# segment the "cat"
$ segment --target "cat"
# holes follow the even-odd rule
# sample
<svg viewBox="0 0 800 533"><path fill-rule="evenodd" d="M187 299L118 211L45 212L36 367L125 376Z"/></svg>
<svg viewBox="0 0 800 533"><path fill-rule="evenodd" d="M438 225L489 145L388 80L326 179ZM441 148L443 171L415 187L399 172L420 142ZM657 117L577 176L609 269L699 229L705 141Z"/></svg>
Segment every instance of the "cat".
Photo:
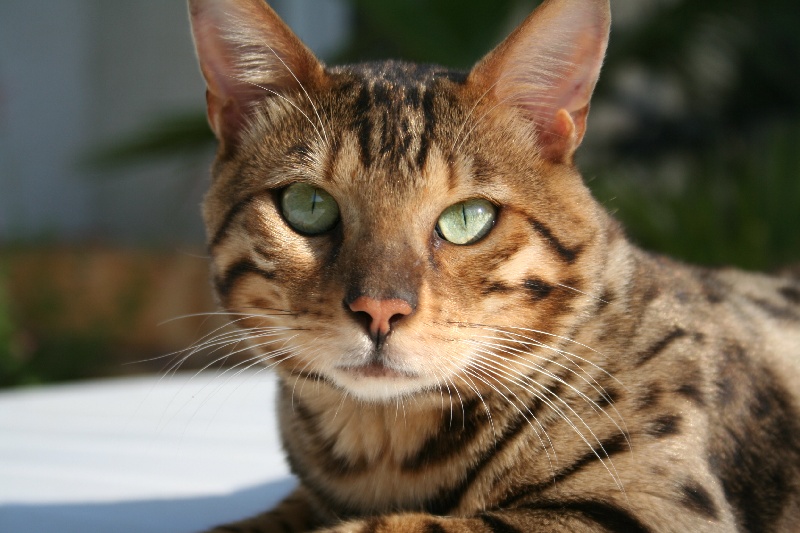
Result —
<svg viewBox="0 0 800 533"><path fill-rule="evenodd" d="M254 361L273 368L278 375L281 440L300 487L272 511L213 531L352 532L791 532L800 521L800 279L694 267L640 250L629 242L619 224L591 197L574 163L606 48L610 24L609 0L545 0L509 37L465 74L436 66L389 61L326 68L262 0L188 0L194 39L207 90L208 120L220 144L203 210L218 301L250 343Z"/></svg>

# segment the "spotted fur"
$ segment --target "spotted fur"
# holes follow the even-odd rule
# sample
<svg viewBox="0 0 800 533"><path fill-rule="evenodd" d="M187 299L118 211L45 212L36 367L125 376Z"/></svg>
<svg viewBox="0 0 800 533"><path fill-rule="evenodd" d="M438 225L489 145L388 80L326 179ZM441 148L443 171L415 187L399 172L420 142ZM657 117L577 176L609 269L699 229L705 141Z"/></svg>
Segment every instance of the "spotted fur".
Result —
<svg viewBox="0 0 800 533"><path fill-rule="evenodd" d="M221 144L204 207L217 296L242 333L220 335L217 344L249 342L252 358L245 363L270 365L280 378L279 417L286 454L301 487L273 511L214 531L448 532L796 532L800 507L800 278L696 268L638 250L589 193L572 161L584 132L589 101L605 50L609 21L607 0L548 0L469 73L393 61L328 68L322 65L261 0L189 0L200 64L208 84L208 119ZM313 237L293 230L280 210L281 191L299 181L326 191L339 203L340 219L335 228ZM497 220L488 235L472 244L457 247L434 229L445 208L470 198L484 198L498 207ZM360 297L372 302L402 302L404 311L387 318L382 336L371 334L376 319L353 305Z"/></svg>

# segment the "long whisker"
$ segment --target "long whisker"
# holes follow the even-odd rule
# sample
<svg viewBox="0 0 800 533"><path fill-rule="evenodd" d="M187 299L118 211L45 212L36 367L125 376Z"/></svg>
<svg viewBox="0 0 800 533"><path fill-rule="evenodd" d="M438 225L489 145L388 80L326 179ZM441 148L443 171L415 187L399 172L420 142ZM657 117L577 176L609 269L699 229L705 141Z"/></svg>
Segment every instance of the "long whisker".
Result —
<svg viewBox="0 0 800 533"><path fill-rule="evenodd" d="M579 369L594 382L594 384L579 373L553 360L536 354L528 350L523 350L494 343L489 343L473 341L480 345L490 347L511 355L522 355L525 359L515 362L519 366L542 374L558 382L570 389L586 402L595 413L604 414L615 426L625 438L629 447L631 446L628 436L628 431L624 419L613 404L609 403L610 407L618 416L624 427L620 427L619 423L594 400L579 389L554 373L538 364L530 362L527 358L532 356L546 361L559 367L576 376L604 398L609 398L604 388L578 365ZM512 371L517 372L516 370L506 367Z"/></svg>
<svg viewBox="0 0 800 533"><path fill-rule="evenodd" d="M245 370L264 360L264 356L260 354L240 362L218 375L215 380L220 378L233 371L238 367L250 364ZM174 401L183 389L196 379L209 365L193 374L183 385L166 407L165 412L169 410ZM201 402L200 406L204 405L211 397L233 378L241 373L241 370L227 378L223 383L215 388L210 394L206 395L205 399ZM270 358L283 354L278 352L290 352L292 348L284 348L268 354ZM187 400L182 407L176 410L173 417L183 410L191 400ZM202 387L199 392L205 391L214 382L209 382ZM252 347L255 348L259 345Z"/></svg>
<svg viewBox="0 0 800 533"><path fill-rule="evenodd" d="M534 357L552 364L574 375L585 383L601 396L605 398L609 398L607 391L589 374L578 364L565 355L566 359L581 371L581 373L573 369L550 358L539 355L532 351L490 342L476 341L472 341L484 346L488 346L495 347L504 351L510 355L517 354L527 357ZM597 411L602 410L598 404L577 388L565 382L554 373L537 364L523 360L518 363L525 368L542 373L568 386L585 400ZM489 340L509 340L491 336L479 336L476 338L481 338ZM543 348L548 348L548 346L528 343L523 344L528 347L533 346ZM561 351L553 350L562 355Z"/></svg>
<svg viewBox="0 0 800 533"><path fill-rule="evenodd" d="M600 452L593 446L567 414L551 400L536 392L529 384L534 384L541 388L544 393L554 393L531 378L523 375L514 376L500 370L496 370L497 365L489 358L484 357L482 362L472 362L478 367L490 372L505 374L516 383L526 389L544 402L563 420L572 428L579 437L590 449L607 471L621 492L625 492L618 474L611 459L602 442L587 423L583 419L567 402L557 395L554 395L555 399L565 406L581 423L598 445Z"/></svg>
<svg viewBox="0 0 800 533"><path fill-rule="evenodd" d="M492 416L491 411L485 401L483 396L475 385L471 378L470 374L467 372L463 372L469 381L469 383L465 382L470 389L474 392L479 399L483 405L493 433L495 444L497 444L497 434L495 429L494 422ZM455 374L456 377L458 377L464 381L464 378L459 375L461 374Z"/></svg>
<svg viewBox="0 0 800 533"><path fill-rule="evenodd" d="M589 297L598 301L605 304L609 304L609 302L599 297L571 286L556 282L555 285L565 288Z"/></svg>
<svg viewBox="0 0 800 533"><path fill-rule="evenodd" d="M448 321L447 323L461 327L481 328L498 333L516 335L534 343L541 344L534 339L512 331L510 330L515 330L539 334L577 345L586 349L596 354L603 359L608 359L605 355L592 347L570 338L540 330L529 328L510 326L500 329L494 326L484 324ZM569 354L590 365L610 378L627 390L625 385L609 372L590 360L583 358L574 354ZM542 344L542 347L547 347L547 345ZM558 350L555 347L550 349Z"/></svg>
<svg viewBox="0 0 800 533"><path fill-rule="evenodd" d="M249 330L227 332L196 345L187 350L179 352L185 354L172 364L166 369L165 374L173 373L177 371L182 364L194 355L204 350L214 347L210 354L212 355L221 349L227 346L235 346L241 343L242 341L277 336L286 331L292 331L293 328L256 328ZM225 360L231 356L240 353L249 348L240 349L236 349L229 352L223 356L215 359L203 367L204 370L217 363Z"/></svg>
<svg viewBox="0 0 800 533"><path fill-rule="evenodd" d="M608 401L611 408L625 427L623 433L627 436L628 430L624 418L613 403L609 394L605 388L590 374L578 363L574 359L590 365L615 381L623 387L627 389L617 378L598 365L590 361L571 352L552 347L546 344L526 336L517 333L494 328L486 328L492 331L499 332L514 338L500 340L510 340L523 346L532 347L537 347L557 353L566 359L572 364L576 366L584 375L590 379L592 383L586 383L590 386L599 394ZM540 356L529 350L522 351L514 348L520 353L529 354L553 363L574 373L574 371L556 362L551 359ZM518 338L526 339L524 341L517 340ZM629 446L632 444L628 442Z"/></svg>
<svg viewBox="0 0 800 533"><path fill-rule="evenodd" d="M531 422L529 417L495 385L489 382L477 373L469 372L469 368L464 371L474 377L488 386L493 390L509 404L513 406L535 433L547 457L550 464L551 472L554 472L552 460L547 446L542 439L541 434ZM499 382L525 409L530 416L536 423L547 438L550 447L553 451L555 457L555 450L546 431L536 416L530 410L520 398L503 383ZM495 446L497 442L497 438L495 433Z"/></svg>
<svg viewBox="0 0 800 533"><path fill-rule="evenodd" d="M305 117L308 122L312 125L319 139L324 145L328 144L327 138L323 136L318 127L304 111L295 103L289 98L274 90L251 81L241 78L233 76L228 76L237 81L251 85L275 96L286 102L294 108Z"/></svg>
<svg viewBox="0 0 800 533"><path fill-rule="evenodd" d="M241 318L231 320L209 332L205 335L193 343L188 347L155 357L143 359L131 362L123 363L125 365L140 364L154 361L170 357L193 350L200 345L207 339L213 337L215 333L230 327L240 321L250 318L260 318L274 315L264 315L218 312L207 312L203 313L195 313L172 318L165 321L158 325L162 325L180 319L204 316L208 317L213 316L222 316L241 315Z"/></svg>
<svg viewBox="0 0 800 533"><path fill-rule="evenodd" d="M326 145L330 147L330 142L328 138L321 118L317 108L313 101L310 97L304 86L297 77L293 71L268 43L264 42L263 43L283 65L299 86L309 102L313 109L324 137Z"/></svg>
<svg viewBox="0 0 800 533"><path fill-rule="evenodd" d="M461 149L463 145L473 132L484 119L488 116L497 108L505 104L510 101L514 101L514 97L508 97L498 101L481 115L473 122L472 126L463 137L460 142L458 146L454 150L454 152Z"/></svg>
<svg viewBox="0 0 800 533"><path fill-rule="evenodd" d="M498 82L496 81L477 99L475 103L467 114L460 127L454 139L453 145L451 147L451 154L455 154L456 146L458 145L460 149L459 139L472 115L477 108L480 103L491 91L497 84Z"/></svg>

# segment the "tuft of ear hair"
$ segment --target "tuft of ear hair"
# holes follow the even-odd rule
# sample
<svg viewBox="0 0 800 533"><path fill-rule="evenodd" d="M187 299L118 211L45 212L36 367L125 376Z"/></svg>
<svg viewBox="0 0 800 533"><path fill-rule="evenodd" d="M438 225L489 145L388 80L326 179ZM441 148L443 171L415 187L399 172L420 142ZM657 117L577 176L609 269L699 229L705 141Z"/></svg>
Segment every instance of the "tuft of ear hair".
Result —
<svg viewBox="0 0 800 533"><path fill-rule="evenodd" d="M474 67L468 81L493 94L500 104L515 107L530 122L535 130L541 155L552 162L571 164L575 151L583 139L591 96L597 81L607 46L610 24L609 0L545 0L515 31Z"/></svg>
<svg viewBox="0 0 800 533"><path fill-rule="evenodd" d="M207 109L210 126L224 149L235 146L253 105L269 97L281 96L318 82L323 77L323 66L313 54L263 0L189 0L190 17L194 42L202 72L207 84Z"/></svg>

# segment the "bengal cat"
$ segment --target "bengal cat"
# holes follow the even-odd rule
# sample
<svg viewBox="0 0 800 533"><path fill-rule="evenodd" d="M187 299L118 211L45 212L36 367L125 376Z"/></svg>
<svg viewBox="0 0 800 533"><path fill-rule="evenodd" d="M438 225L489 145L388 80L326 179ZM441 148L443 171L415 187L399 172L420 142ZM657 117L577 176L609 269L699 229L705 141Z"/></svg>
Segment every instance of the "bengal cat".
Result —
<svg viewBox="0 0 800 533"><path fill-rule="evenodd" d="M218 300L252 346L253 361L272 367L280 379L279 414L283 445L301 486L278 507L259 516L214 531L351 532L797 532L800 521L800 279L693 267L637 249L588 191L572 160L585 132L589 103L607 45L610 20L608 0L546 0L502 43L468 72L393 61L326 68L262 0L189 0L191 19L201 68L207 82L208 119L220 145L204 209Z"/></svg>

